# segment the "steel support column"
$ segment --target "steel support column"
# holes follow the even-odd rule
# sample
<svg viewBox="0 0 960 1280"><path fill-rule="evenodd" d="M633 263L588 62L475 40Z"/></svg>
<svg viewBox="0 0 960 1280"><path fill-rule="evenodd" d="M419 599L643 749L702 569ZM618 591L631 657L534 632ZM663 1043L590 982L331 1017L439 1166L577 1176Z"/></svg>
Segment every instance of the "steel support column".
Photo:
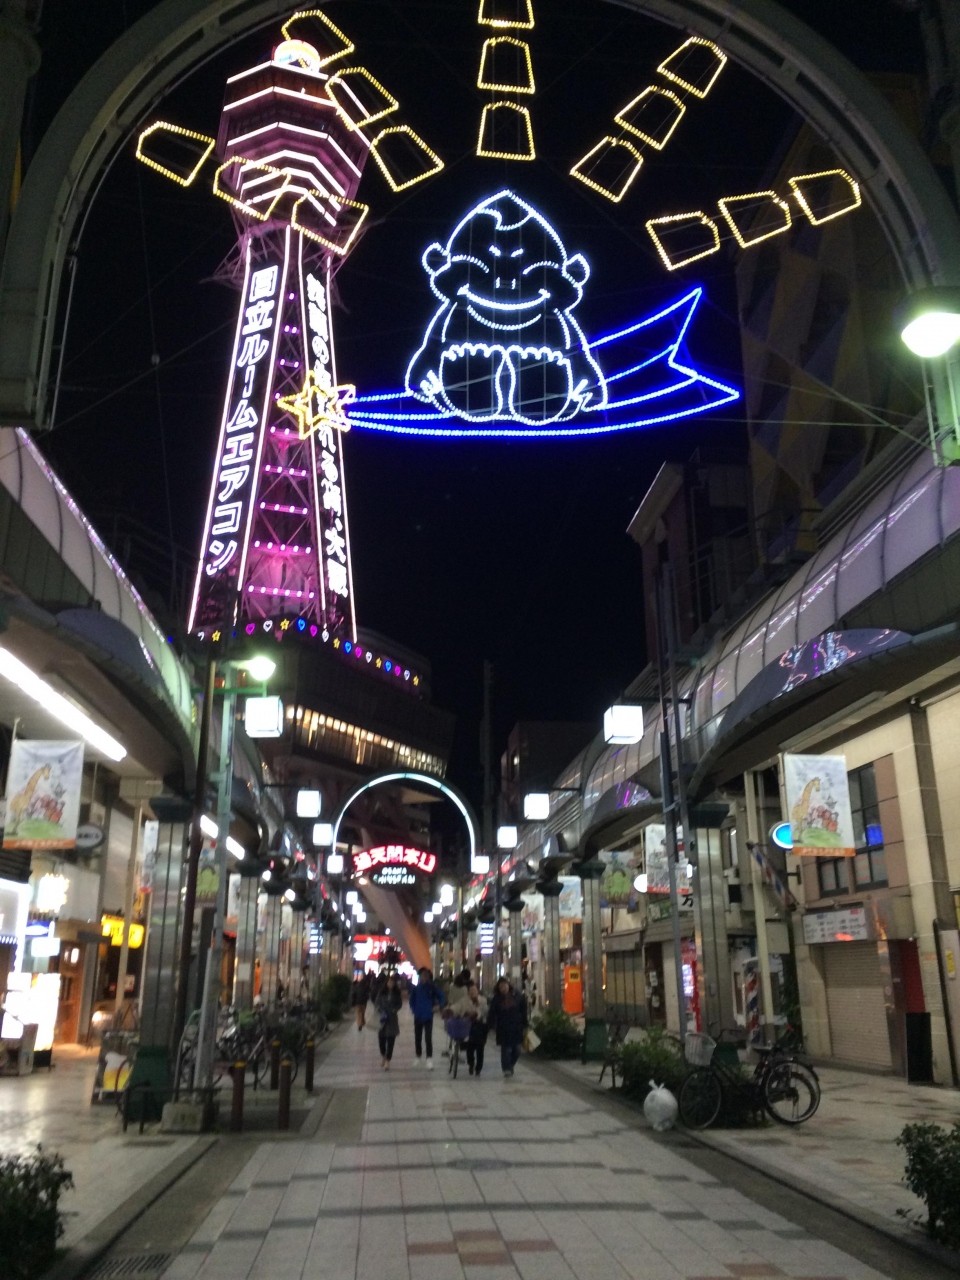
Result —
<svg viewBox="0 0 960 1280"><path fill-rule="evenodd" d="M538 885L544 899L544 921L542 967L543 981L542 1003L546 1009L557 1011L562 1010L562 990L560 956L559 899L562 887L557 879Z"/></svg>

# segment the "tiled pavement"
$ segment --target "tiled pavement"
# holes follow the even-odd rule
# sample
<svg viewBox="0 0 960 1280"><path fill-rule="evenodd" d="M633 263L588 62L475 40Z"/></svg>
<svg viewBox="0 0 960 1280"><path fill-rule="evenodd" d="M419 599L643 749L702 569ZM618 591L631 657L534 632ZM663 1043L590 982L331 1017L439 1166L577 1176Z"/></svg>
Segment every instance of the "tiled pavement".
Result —
<svg viewBox="0 0 960 1280"><path fill-rule="evenodd" d="M906 1237L911 1231L899 1211L922 1216L922 1203L903 1185L904 1154L895 1141L906 1123L933 1122L947 1126L960 1121L960 1093L955 1089L913 1085L896 1078L822 1066L818 1068L822 1089L822 1103L815 1117L795 1131L772 1124L757 1130L713 1129L701 1135L703 1141L763 1171L784 1178L867 1222L883 1219L887 1227ZM561 1063L554 1068L592 1087L597 1086L599 1070L594 1064ZM607 1072L603 1086L606 1093L610 1078Z"/></svg>
<svg viewBox="0 0 960 1280"><path fill-rule="evenodd" d="M767 1277L819 1280L875 1280L880 1273L703 1172L681 1154L521 1066L512 1081L501 1079L494 1050L481 1079L449 1080L440 1057L432 1074L411 1063L411 1028L405 1015L391 1074L382 1074L374 1034L343 1032L318 1073L317 1084L336 1090L315 1139L262 1143L165 1273L166 1280L575 1280L763 1280Z"/></svg>
<svg viewBox="0 0 960 1280"><path fill-rule="evenodd" d="M141 1139L134 1130L122 1135L118 1111L112 1103L91 1106L90 1100L96 1072L97 1050L84 1050L76 1046L56 1046L52 1071L39 1070L27 1077L0 1077L0 1154L28 1153L40 1142L46 1150L60 1152L74 1178L74 1188L63 1195L65 1233L60 1243L73 1247L127 1199L196 1143L197 1138L168 1136Z"/></svg>

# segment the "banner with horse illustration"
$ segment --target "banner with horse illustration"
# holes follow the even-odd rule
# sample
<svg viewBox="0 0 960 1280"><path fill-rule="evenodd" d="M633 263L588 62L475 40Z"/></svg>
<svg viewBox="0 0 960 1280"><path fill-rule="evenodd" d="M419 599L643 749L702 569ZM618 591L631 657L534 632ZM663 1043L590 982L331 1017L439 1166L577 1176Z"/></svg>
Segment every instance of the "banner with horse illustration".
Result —
<svg viewBox="0 0 960 1280"><path fill-rule="evenodd" d="M12 745L7 777L6 819L3 840L3 848L36 849L69 849L75 846L79 814L84 748L83 741L55 741L16 739Z"/></svg>
<svg viewBox="0 0 960 1280"><path fill-rule="evenodd" d="M856 853L845 757L784 754L783 759L784 777L794 854L799 856L852 857Z"/></svg>

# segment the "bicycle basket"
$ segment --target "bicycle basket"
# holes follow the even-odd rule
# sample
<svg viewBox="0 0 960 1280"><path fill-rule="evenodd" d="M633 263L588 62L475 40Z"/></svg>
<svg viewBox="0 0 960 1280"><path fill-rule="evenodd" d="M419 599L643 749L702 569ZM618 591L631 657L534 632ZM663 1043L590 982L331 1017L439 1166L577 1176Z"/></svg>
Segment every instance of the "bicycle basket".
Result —
<svg viewBox="0 0 960 1280"><path fill-rule="evenodd" d="M471 1028L471 1020L465 1017L451 1016L446 1020L446 1032L450 1038L457 1041L461 1041L465 1040L469 1037Z"/></svg>
<svg viewBox="0 0 960 1280"><path fill-rule="evenodd" d="M706 1034L697 1032L688 1032L684 1041L684 1056L689 1065L706 1067L710 1065L716 1045L716 1041Z"/></svg>

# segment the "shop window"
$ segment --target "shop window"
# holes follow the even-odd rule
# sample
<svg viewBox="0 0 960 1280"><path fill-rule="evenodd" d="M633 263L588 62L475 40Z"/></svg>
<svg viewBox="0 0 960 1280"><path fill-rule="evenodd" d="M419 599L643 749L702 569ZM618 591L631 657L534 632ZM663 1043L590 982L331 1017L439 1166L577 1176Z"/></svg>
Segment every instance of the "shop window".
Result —
<svg viewBox="0 0 960 1280"><path fill-rule="evenodd" d="M875 773L873 763L848 773L856 853L853 862L853 877L857 889L886 886L887 880L883 834L878 803Z"/></svg>
<svg viewBox="0 0 960 1280"><path fill-rule="evenodd" d="M849 892L846 868L847 859L835 859L817 858L817 867L820 892L823 897Z"/></svg>

